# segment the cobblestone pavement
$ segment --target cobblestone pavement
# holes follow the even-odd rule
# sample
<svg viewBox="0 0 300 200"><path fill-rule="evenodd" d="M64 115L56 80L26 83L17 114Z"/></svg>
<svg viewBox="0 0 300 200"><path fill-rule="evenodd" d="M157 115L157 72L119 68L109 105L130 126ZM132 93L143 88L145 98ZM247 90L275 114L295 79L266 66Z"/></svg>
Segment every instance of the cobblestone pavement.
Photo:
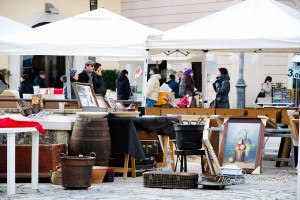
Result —
<svg viewBox="0 0 300 200"><path fill-rule="evenodd" d="M39 183L39 190L32 190L30 187L30 183L17 183L16 194L9 196L6 195L6 183L0 183L0 200L28 199L33 200L41 199L45 200L70 199L122 199L126 200L143 199L151 200L162 199L176 199L180 200L187 199L223 199L221 200L234 199L283 199L287 200L296 199L297 193L297 176L291 167L272 168L270 166L263 168L261 175L253 175L246 177L246 183L244 184L228 186L224 189L216 190L208 190L199 185L198 188L192 189L173 189L145 188L143 185L143 177L131 178L130 176L127 180L123 180L122 177L115 177L115 181L110 183L94 184L87 189L79 190L68 190L59 185L54 185L50 183ZM198 172L200 165L197 158L189 157L188 162L188 171L193 172Z"/></svg>

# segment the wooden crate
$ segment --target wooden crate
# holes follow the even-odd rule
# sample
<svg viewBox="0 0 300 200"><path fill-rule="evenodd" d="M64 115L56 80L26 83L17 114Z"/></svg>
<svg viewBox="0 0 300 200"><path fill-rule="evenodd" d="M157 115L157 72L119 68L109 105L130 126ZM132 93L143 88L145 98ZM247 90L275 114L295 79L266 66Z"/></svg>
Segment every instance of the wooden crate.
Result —
<svg viewBox="0 0 300 200"><path fill-rule="evenodd" d="M60 162L60 153L67 153L67 144L39 144L39 178L50 178L51 175L50 170L55 171ZM25 144L17 144L16 147L16 178L31 178L31 154L32 146ZM0 178L6 178L7 166L7 146L1 143L0 148Z"/></svg>
<svg viewBox="0 0 300 200"><path fill-rule="evenodd" d="M216 108L216 115L227 116L245 116L245 110L243 109L232 109L220 108Z"/></svg>
<svg viewBox="0 0 300 200"><path fill-rule="evenodd" d="M167 116L167 114L174 114L187 115L187 110L189 109L185 108L161 108L161 116Z"/></svg>
<svg viewBox="0 0 300 200"><path fill-rule="evenodd" d="M215 115L215 108L188 108L188 110L187 114L192 115Z"/></svg>
<svg viewBox="0 0 300 200"><path fill-rule="evenodd" d="M280 110L272 109L268 109L265 108L261 109L247 109L248 116L266 116L271 119L276 123L279 123L280 121L281 114Z"/></svg>
<svg viewBox="0 0 300 200"><path fill-rule="evenodd" d="M279 109L281 110L281 122L279 122L286 125L290 125L290 120L288 115L287 110L293 110L297 111L297 108L283 108Z"/></svg>
<svg viewBox="0 0 300 200"><path fill-rule="evenodd" d="M146 114L144 115L151 115L160 116L161 114L161 108L159 107L146 107Z"/></svg>

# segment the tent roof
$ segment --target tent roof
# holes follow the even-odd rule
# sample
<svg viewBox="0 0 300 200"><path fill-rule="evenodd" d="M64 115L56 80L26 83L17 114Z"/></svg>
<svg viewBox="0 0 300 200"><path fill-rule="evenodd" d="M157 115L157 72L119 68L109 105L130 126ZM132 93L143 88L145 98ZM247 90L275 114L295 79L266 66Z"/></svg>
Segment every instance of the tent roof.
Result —
<svg viewBox="0 0 300 200"><path fill-rule="evenodd" d="M8 35L23 31L28 30L31 28L27 26L16 21L6 18L2 16L0 16L0 28L1 26L0 33L0 37L8 36Z"/></svg>
<svg viewBox="0 0 300 200"><path fill-rule="evenodd" d="M248 51L281 52L300 52L300 12L273 0L246 0L221 11L200 19L167 31L163 35L149 38L148 44L150 49L192 49L236 51Z"/></svg>
<svg viewBox="0 0 300 200"><path fill-rule="evenodd" d="M0 54L36 55L66 55L99 56L114 56L118 57L127 56L140 56L144 57L145 53L145 43L148 35L155 34L160 34L163 32L138 23L102 8L100 9L88 12L69 18L38 27L21 34L17 34L6 37L0 40Z"/></svg>

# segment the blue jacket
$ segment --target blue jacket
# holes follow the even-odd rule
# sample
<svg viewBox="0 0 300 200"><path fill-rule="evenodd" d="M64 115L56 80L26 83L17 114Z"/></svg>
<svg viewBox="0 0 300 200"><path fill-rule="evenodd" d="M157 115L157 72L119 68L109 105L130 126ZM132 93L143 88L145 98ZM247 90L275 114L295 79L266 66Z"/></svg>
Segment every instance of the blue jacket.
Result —
<svg viewBox="0 0 300 200"><path fill-rule="evenodd" d="M175 92L175 98L180 98L179 93L179 83L178 83L173 79L165 83L169 84L168 85L172 90L172 92Z"/></svg>

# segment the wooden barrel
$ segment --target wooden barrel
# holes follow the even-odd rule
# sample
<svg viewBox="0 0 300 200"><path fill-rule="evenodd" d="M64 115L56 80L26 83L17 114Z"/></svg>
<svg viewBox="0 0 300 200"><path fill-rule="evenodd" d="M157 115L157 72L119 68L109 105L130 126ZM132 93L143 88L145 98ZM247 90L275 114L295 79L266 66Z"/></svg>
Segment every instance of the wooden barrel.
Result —
<svg viewBox="0 0 300 200"><path fill-rule="evenodd" d="M111 140L107 118L99 118L91 117L93 118L83 117L77 117L73 128L72 135L70 141L69 151L69 155L76 156L80 154L87 156L92 152L96 152L95 166L108 166L111 152Z"/></svg>

